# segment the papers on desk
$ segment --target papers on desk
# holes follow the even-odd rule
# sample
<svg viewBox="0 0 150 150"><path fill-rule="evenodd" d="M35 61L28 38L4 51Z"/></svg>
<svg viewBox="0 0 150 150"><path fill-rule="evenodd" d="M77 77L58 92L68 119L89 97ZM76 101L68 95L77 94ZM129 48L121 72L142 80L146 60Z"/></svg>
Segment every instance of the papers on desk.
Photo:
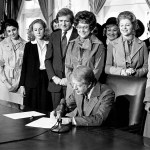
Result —
<svg viewBox="0 0 150 150"><path fill-rule="evenodd" d="M12 119L17 119L28 118L38 116L44 116L45 114L34 111L29 111L27 112L23 112L15 113L7 114L3 114L3 115Z"/></svg>
<svg viewBox="0 0 150 150"><path fill-rule="evenodd" d="M27 126L31 127L35 127L49 129L51 128L56 124L57 120L58 119L53 118L49 118L43 117L41 118L26 125Z"/></svg>

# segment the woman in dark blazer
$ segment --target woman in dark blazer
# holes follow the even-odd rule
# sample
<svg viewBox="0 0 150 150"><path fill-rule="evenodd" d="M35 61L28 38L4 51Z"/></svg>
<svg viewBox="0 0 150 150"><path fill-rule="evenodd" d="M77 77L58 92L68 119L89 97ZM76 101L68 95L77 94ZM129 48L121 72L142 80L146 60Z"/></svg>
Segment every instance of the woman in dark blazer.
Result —
<svg viewBox="0 0 150 150"><path fill-rule="evenodd" d="M128 11L125 11L120 13L117 19L118 19L118 23L121 34L121 36L115 40L110 43L107 48L107 56L105 69L105 73L110 74L120 75L127 76L134 76L141 77L146 76L146 75L148 71L148 53L147 48L145 44L146 43L142 41L135 36L135 32L137 29L137 22L136 18L134 14Z"/></svg>
<svg viewBox="0 0 150 150"><path fill-rule="evenodd" d="M48 40L48 35L45 34L49 32L47 32L46 29L46 25L44 21L40 19L37 19L33 21L29 27L28 37L29 37L30 42L28 42L25 46L25 50L23 60L22 70L21 74L20 83L22 94L24 94L24 102L25 108L26 108L43 112L51 111L51 101L50 94L47 89L48 87L48 77L47 75L44 60L45 62L45 55L47 50Z"/></svg>

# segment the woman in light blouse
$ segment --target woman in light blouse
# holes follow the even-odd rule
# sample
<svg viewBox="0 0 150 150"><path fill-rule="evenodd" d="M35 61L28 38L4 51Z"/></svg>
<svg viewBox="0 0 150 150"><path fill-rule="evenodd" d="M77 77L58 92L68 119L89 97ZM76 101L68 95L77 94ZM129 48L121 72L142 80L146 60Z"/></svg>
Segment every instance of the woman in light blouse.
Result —
<svg viewBox="0 0 150 150"><path fill-rule="evenodd" d="M26 41L22 39L19 35L19 27L18 23L14 20L12 19L8 19L4 24L5 33L7 34L7 37L3 40L0 42L0 100L2 100L16 103L21 104L23 103L22 96L18 93L20 93L20 91L16 91L18 87L19 83L22 65L22 61L24 52L24 49Z"/></svg>
<svg viewBox="0 0 150 150"><path fill-rule="evenodd" d="M117 20L118 20L118 23L121 34L121 36L110 43L107 48L107 57L106 61L105 72L106 74L110 74L126 76L132 76L141 77L146 76L146 75L148 71L148 55L147 48L144 42L139 39L135 36L136 31L138 28L137 21L135 16L132 12L126 11L119 13Z"/></svg>
<svg viewBox="0 0 150 150"><path fill-rule="evenodd" d="M24 101L25 109L28 110L34 110L47 113L45 112L51 111L51 101L50 94L47 89L48 87L48 79L45 66L45 57L47 49L48 41L48 37L47 33L48 33L46 25L44 21L40 19L36 19L30 24L29 28L28 37L30 41L25 45L25 50L23 60L22 70L21 74L20 83L20 88L24 97Z"/></svg>

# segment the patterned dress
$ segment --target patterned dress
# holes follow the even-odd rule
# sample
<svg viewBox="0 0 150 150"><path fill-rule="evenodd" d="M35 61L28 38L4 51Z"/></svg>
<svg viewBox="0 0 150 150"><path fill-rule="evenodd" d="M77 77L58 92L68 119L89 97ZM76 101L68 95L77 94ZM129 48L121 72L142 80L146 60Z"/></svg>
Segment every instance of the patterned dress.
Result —
<svg viewBox="0 0 150 150"><path fill-rule="evenodd" d="M2 41L0 43L0 100L3 100L12 102L20 104L24 103L23 102L22 97L19 93L19 91L15 92L18 87L21 72L22 62L24 51L25 44L26 42L21 38L15 41L15 45L11 40L9 36ZM4 82L5 82L6 79L10 84L11 86L11 93L10 91Z"/></svg>

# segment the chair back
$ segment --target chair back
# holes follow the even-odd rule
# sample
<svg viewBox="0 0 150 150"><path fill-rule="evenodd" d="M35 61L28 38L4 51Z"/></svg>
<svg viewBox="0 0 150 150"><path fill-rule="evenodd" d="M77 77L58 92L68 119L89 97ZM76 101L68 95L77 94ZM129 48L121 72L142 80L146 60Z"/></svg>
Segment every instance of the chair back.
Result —
<svg viewBox="0 0 150 150"><path fill-rule="evenodd" d="M131 77L120 76L112 75L107 75L106 78L105 84L106 84L114 90L115 94L115 101L113 111L113 118L115 121L115 126L120 127L129 126L139 124L141 124L143 120L144 108L143 100L145 95L145 91L147 78Z"/></svg>

